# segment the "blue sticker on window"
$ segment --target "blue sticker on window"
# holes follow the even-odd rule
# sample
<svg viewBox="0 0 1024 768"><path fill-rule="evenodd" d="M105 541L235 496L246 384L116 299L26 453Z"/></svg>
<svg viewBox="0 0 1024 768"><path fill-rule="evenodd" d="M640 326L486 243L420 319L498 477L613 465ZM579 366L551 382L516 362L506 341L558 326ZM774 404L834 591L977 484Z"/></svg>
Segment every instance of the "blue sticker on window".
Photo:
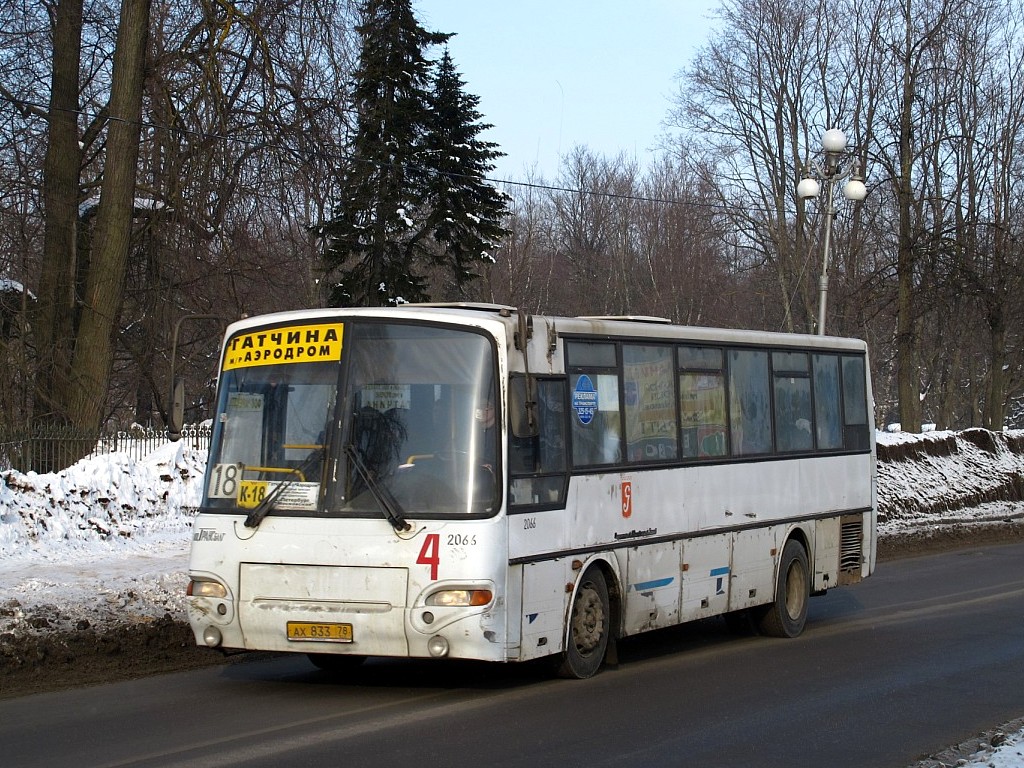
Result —
<svg viewBox="0 0 1024 768"><path fill-rule="evenodd" d="M582 374L577 381L572 396L572 405L581 424L586 425L590 424L593 419L598 407L598 393L590 377Z"/></svg>

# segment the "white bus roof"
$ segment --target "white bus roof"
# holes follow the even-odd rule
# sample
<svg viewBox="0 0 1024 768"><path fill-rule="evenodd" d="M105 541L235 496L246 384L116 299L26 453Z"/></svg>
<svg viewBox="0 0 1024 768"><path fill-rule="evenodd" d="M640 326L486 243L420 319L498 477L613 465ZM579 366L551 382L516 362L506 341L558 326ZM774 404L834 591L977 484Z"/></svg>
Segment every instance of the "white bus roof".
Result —
<svg viewBox="0 0 1024 768"><path fill-rule="evenodd" d="M666 318L636 315L561 317L534 313L530 317L535 333L542 327L552 329L559 335L633 339L639 338L714 344L765 345L827 349L866 350L865 341L850 338L739 329L676 325ZM515 307L499 304L452 302L446 303L406 304L395 307L369 308L327 308L296 310L244 318L231 324L226 331L225 338L247 328L306 321L328 317L371 317L416 320L434 319L449 322L460 322L479 327L497 321L512 329L518 321L519 310Z"/></svg>

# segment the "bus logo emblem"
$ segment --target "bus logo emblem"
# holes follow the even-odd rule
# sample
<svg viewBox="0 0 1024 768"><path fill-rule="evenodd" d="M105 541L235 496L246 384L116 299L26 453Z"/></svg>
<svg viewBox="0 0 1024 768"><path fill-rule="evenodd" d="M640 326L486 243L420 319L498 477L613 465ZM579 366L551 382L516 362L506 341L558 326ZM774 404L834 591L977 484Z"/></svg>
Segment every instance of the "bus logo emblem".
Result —
<svg viewBox="0 0 1024 768"><path fill-rule="evenodd" d="M621 486L622 518L631 518L633 509L632 500L632 485L631 481L622 481Z"/></svg>

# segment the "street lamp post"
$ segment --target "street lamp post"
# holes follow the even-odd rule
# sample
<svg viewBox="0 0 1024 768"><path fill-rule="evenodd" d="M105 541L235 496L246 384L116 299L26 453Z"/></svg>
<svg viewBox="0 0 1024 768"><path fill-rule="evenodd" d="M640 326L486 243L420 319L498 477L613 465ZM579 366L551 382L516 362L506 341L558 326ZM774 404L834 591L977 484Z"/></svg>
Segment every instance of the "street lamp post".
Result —
<svg viewBox="0 0 1024 768"><path fill-rule="evenodd" d="M847 158L845 133L833 127L825 132L822 139L823 162L813 160L803 170L803 177L796 188L799 199L815 198L820 194L819 178L824 182L826 189L825 230L824 235L822 268L819 285L819 301L818 334L824 336L828 285L828 271L830 256L832 221L837 212L834 201L834 184L849 176L849 180L843 187L843 196L854 202L864 201L867 192L858 157Z"/></svg>

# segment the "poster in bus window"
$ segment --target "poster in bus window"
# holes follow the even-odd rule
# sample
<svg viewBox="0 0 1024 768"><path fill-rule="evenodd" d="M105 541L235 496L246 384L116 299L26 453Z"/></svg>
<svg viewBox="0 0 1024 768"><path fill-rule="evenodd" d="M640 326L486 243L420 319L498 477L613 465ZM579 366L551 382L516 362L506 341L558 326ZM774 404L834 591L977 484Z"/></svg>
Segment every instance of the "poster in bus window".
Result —
<svg viewBox="0 0 1024 768"><path fill-rule="evenodd" d="M411 408L411 385L407 384L400 385L396 384L368 384L361 389L361 402L364 407L371 407L382 413L396 408L407 409Z"/></svg>
<svg viewBox="0 0 1024 768"><path fill-rule="evenodd" d="M233 462L249 465L261 465L260 448L263 442L263 425L264 395L259 393L234 392L229 394L225 414L221 417L225 422L222 432L222 444L220 456L230 457Z"/></svg>
<svg viewBox="0 0 1024 768"><path fill-rule="evenodd" d="M667 353L659 359L624 365L624 390L626 409L626 427L628 459L632 461L673 459L676 451L673 364L671 357Z"/></svg>
<svg viewBox="0 0 1024 768"><path fill-rule="evenodd" d="M721 374L681 374L680 379L680 412L683 455L687 457L703 457L720 456L726 454L725 403L724 383Z"/></svg>

